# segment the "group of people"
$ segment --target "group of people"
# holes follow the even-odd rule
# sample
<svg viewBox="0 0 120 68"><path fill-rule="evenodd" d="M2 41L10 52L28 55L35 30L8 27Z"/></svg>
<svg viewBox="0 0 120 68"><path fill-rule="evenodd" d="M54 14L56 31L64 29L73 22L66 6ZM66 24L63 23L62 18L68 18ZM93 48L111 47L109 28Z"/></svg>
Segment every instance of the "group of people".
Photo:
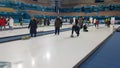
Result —
<svg viewBox="0 0 120 68"><path fill-rule="evenodd" d="M9 26L10 29L13 29L14 20L13 19L11 16L7 18L6 18L2 16L0 16L0 26L2 31L6 29L6 26Z"/></svg>
<svg viewBox="0 0 120 68"><path fill-rule="evenodd" d="M85 19L83 17L77 18L74 17L74 18L70 20L71 25L72 23L72 28L71 37L74 37L73 33L74 35L74 31L77 35L78 37L80 35L80 31L82 28L84 32L88 32L88 30L87 27L88 29L87 25L89 25L88 22L89 20L89 24L90 23L94 24L96 28L99 28L99 20L94 18L93 20L93 18L87 19L87 22L85 22ZM55 30L55 35L59 35L60 33L60 27L62 27L62 23L63 23L61 18L59 17L58 16L55 20L54 24ZM35 19L32 18L29 25L30 31L31 36L33 36L33 33L35 37L36 35L36 34L37 30L36 32L37 26L37 22L36 24L35 21L36 22ZM107 19L106 17L105 21L104 21L107 26L110 27L110 23L111 22L115 23L115 19L114 18L110 21L108 17ZM35 24L32 24L33 21L34 23ZM33 26L33 27L32 28L32 26Z"/></svg>
<svg viewBox="0 0 120 68"><path fill-rule="evenodd" d="M71 37L75 37L73 36L74 32L77 34L78 37L80 33L80 29L84 28L83 29L84 32L88 32L87 28L87 24L85 23L84 22L84 18L83 17L77 18L74 17L71 22L72 24L72 28ZM8 25L10 29L13 29L14 19L11 17L6 18L2 16L0 18L0 26L2 30L5 30L5 26ZM28 28L30 28L30 33L31 37L36 37L37 31L37 25L38 25L40 21L36 19L33 17L32 17L29 24ZM60 33L60 27L62 27L62 23L63 23L61 18L59 17L58 16L55 20L54 24L55 30L55 35L59 35ZM97 27L98 29L99 24L99 20L95 19L91 22L94 23L95 27ZM110 26L110 20L109 19L105 19L105 23L109 28ZM20 18L19 20L21 27L23 25L22 22L22 18Z"/></svg>
<svg viewBox="0 0 120 68"><path fill-rule="evenodd" d="M110 23L110 18L106 18L105 21L105 25L108 27L110 27L111 21Z"/></svg>
<svg viewBox="0 0 120 68"><path fill-rule="evenodd" d="M33 17L32 17L29 24L28 28L30 28L30 33L31 37L36 37L37 31L37 27L38 23L36 19ZM60 27L62 27L62 21L59 17L57 18L56 19L54 24L55 28L55 35L59 34L57 35L59 35L60 31Z"/></svg>
<svg viewBox="0 0 120 68"><path fill-rule="evenodd" d="M71 37L74 37L73 33L74 35L74 31L77 35L78 37L80 33L80 29L84 28L83 29L84 32L88 32L87 27L87 25L83 23L83 17L82 17L78 19L74 17L72 23L72 28ZM58 34L59 36L60 31L60 27L62 27L62 20L59 18L61 17L57 17L54 24L55 28L55 35Z"/></svg>
<svg viewBox="0 0 120 68"><path fill-rule="evenodd" d="M95 19L94 18L93 22L96 28L99 28L99 20Z"/></svg>
<svg viewBox="0 0 120 68"><path fill-rule="evenodd" d="M49 26L50 24L50 20L48 19L44 19L44 26Z"/></svg>
<svg viewBox="0 0 120 68"><path fill-rule="evenodd" d="M115 24L115 17L111 17L111 19L109 18L105 18L104 21L105 26L107 26L109 28L111 24ZM100 24L99 20L95 19L94 18L93 22L96 28L100 27L99 26L99 22Z"/></svg>
<svg viewBox="0 0 120 68"><path fill-rule="evenodd" d="M88 32L86 23L82 22L84 21L84 18L82 17L78 18L80 19L73 18L72 27L71 37L75 37L73 35L74 31L77 35L78 37L80 33L81 28L82 30L82 27L84 32Z"/></svg>
<svg viewBox="0 0 120 68"><path fill-rule="evenodd" d="M87 27L87 25L85 24L83 24L83 18L82 17L78 19L74 18L73 19L72 28L71 37L75 37L73 36L74 32L77 34L78 37L80 33L80 29L84 28L83 29L83 31L88 32ZM30 33L31 37L36 37L37 31L37 27L38 23L36 19L33 17L32 17L29 24L28 28L30 28ZM54 24L55 30L55 35L59 35L60 33L60 28L62 27L62 23L63 23L61 18L59 17L58 16L55 20Z"/></svg>

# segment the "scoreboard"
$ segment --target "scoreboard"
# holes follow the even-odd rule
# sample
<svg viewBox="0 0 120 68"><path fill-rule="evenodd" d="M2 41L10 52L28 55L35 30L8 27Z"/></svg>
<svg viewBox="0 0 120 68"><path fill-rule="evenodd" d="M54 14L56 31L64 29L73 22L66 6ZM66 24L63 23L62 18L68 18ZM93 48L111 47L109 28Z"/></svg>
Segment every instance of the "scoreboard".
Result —
<svg viewBox="0 0 120 68"><path fill-rule="evenodd" d="M37 0L32 0L35 1L39 1Z"/></svg>

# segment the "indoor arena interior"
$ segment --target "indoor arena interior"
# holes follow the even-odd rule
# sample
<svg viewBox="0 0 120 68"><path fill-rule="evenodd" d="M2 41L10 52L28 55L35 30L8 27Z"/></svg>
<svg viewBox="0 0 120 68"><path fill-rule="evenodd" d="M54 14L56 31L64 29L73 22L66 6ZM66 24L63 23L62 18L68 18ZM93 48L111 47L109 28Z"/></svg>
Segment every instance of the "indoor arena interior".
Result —
<svg viewBox="0 0 120 68"><path fill-rule="evenodd" d="M0 68L120 68L120 0L0 0Z"/></svg>

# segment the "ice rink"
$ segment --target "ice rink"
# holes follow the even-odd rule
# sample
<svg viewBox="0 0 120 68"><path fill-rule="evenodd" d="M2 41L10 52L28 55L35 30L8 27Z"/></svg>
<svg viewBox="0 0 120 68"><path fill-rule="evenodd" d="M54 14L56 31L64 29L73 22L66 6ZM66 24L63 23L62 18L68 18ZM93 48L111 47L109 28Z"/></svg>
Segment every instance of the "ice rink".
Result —
<svg viewBox="0 0 120 68"><path fill-rule="evenodd" d="M113 27L108 28L103 25L100 25L98 30L93 26L88 27L89 32L83 32L81 29L80 35L78 38L74 32L74 36L76 36L72 38L70 37L71 33L71 29L70 31L61 32L60 35L54 35L54 33L52 34L41 36L33 38L32 38L25 40L21 40L4 43L0 43L0 61L6 62L10 62L12 66L11 68L71 68L75 66L78 62L82 60L93 50L110 35L113 33ZM8 31L0 32L0 37L10 36L15 35L27 33L29 33L29 30L27 29L20 29L22 30L17 31L19 30ZM37 29L40 30L44 30L42 31L50 30L54 30L54 27L47 27L49 28L44 27L42 28ZM63 26L63 28L69 28L72 26L70 25L66 25L68 26ZM117 28L118 26L118 25L114 27Z"/></svg>

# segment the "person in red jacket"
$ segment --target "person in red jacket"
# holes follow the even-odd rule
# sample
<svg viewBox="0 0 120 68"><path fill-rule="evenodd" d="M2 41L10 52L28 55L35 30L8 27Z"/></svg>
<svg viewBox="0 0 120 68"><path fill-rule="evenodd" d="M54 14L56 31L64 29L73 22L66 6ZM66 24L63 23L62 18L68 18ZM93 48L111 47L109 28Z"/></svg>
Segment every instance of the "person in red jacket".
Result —
<svg viewBox="0 0 120 68"><path fill-rule="evenodd" d="M3 31L4 29L5 31L6 19L5 18L1 16L0 19L0 25Z"/></svg>
<svg viewBox="0 0 120 68"><path fill-rule="evenodd" d="M99 20L96 20L96 23L95 23L97 27L98 30L99 26Z"/></svg>

